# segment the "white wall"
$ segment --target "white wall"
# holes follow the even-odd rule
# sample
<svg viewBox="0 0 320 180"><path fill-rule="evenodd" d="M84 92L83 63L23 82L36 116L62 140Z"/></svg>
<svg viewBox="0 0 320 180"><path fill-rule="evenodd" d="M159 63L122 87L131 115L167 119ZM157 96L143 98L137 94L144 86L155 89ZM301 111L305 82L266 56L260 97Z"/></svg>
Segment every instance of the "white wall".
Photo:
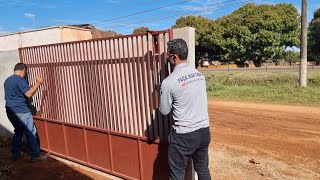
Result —
<svg viewBox="0 0 320 180"><path fill-rule="evenodd" d="M173 37L174 39L179 38L184 39L186 42L188 46L188 64L193 67L195 68L195 28L189 27L183 27L185 28L173 29Z"/></svg>
<svg viewBox="0 0 320 180"><path fill-rule="evenodd" d="M0 36L0 51L4 51L15 50L21 47L35 46L40 45L57 43L83 40L92 39L91 30L71 27L65 26L54 26L56 27L51 27L22 32L5 35Z"/></svg>
<svg viewBox="0 0 320 180"><path fill-rule="evenodd" d="M61 42L61 30L58 28L54 28L52 29L47 29L39 31L35 31L21 34L21 46L23 47L40 45L47 44L57 43Z"/></svg>
<svg viewBox="0 0 320 180"><path fill-rule="evenodd" d="M11 137L13 132L13 127L7 117L5 109L4 90L4 89L3 85L6 78L13 74L13 70L16 63L20 62L19 57L18 50L14 50L10 51L0 52L0 136L9 137Z"/></svg>
<svg viewBox="0 0 320 180"><path fill-rule="evenodd" d="M0 37L0 51L5 51L17 49L19 47L21 47L21 41L20 34L13 34L15 35L5 36Z"/></svg>

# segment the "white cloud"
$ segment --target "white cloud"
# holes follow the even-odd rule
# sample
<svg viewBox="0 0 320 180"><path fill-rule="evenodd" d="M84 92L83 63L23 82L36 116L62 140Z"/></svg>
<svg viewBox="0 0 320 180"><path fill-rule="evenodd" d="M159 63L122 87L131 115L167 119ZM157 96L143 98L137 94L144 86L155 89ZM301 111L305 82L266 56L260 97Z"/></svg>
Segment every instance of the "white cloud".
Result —
<svg viewBox="0 0 320 180"><path fill-rule="evenodd" d="M34 19L36 16L35 14L29 13L24 13L24 16L28 18Z"/></svg>
<svg viewBox="0 0 320 180"><path fill-rule="evenodd" d="M107 0L108 3L114 4L119 3L119 0Z"/></svg>
<svg viewBox="0 0 320 180"><path fill-rule="evenodd" d="M31 13L24 13L24 16L27 18L31 19L34 27L35 24L35 21L36 15Z"/></svg>
<svg viewBox="0 0 320 180"><path fill-rule="evenodd" d="M292 51L299 52L300 50L301 49L295 46L291 47L287 47L286 50L287 51Z"/></svg>

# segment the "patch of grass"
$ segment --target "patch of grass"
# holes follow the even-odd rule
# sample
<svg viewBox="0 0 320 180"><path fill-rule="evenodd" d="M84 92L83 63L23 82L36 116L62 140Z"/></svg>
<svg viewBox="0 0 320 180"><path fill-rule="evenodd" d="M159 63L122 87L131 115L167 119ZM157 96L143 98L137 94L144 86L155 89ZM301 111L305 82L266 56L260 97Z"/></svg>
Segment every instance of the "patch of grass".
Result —
<svg viewBox="0 0 320 180"><path fill-rule="evenodd" d="M320 106L320 71L309 72L308 77L308 85L305 89L298 86L299 80L299 72L280 71L278 72L234 72L230 73L224 72L215 72L205 73L207 80L207 88L209 97L213 98L242 101L263 102L282 104L294 104L316 106Z"/></svg>

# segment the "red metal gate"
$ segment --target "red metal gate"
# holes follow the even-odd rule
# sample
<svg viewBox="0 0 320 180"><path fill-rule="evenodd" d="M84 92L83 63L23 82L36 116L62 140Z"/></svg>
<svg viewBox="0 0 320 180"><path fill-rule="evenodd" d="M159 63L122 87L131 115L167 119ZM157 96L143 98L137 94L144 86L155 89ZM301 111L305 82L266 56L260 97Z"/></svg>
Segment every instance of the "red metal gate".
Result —
<svg viewBox="0 0 320 180"><path fill-rule="evenodd" d="M159 86L161 82L171 71L170 65L166 63L166 42L172 38L172 29L141 34L99 39L21 48L19 50L21 62L26 63L28 67L28 76L30 84L34 82L36 76L41 76L45 81L33 98L31 104L41 143L41 148L49 153L128 179L168 179L167 148L167 138L172 122L170 116L162 116L158 109L159 99Z"/></svg>

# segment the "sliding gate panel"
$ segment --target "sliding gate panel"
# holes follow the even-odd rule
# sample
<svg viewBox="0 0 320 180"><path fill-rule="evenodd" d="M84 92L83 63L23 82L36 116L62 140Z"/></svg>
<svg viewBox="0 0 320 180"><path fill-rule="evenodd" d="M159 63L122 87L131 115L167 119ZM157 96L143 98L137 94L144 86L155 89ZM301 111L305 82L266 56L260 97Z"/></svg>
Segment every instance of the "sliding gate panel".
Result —
<svg viewBox="0 0 320 180"><path fill-rule="evenodd" d="M159 91L162 80L169 75L172 69L166 61L166 42L172 38L172 30L165 30L124 36L30 47L19 49L21 62L28 65L28 82L33 85L38 75L44 79L44 83L33 97L30 103L40 139L41 148L49 153L128 179L168 179L167 150L167 138L172 122L171 116L163 116L159 111Z"/></svg>

